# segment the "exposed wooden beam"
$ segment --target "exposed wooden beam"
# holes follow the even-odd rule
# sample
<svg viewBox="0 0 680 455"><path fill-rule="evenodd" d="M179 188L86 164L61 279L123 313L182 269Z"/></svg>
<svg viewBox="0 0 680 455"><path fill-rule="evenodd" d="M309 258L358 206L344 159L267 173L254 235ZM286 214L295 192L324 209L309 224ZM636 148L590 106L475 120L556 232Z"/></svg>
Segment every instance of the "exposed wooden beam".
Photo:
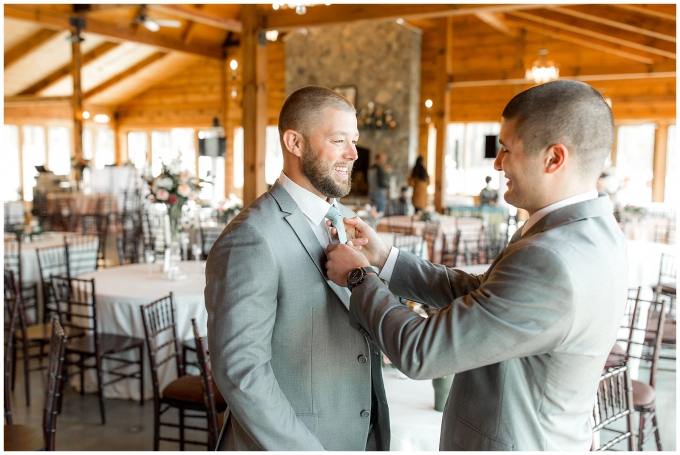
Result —
<svg viewBox="0 0 680 455"><path fill-rule="evenodd" d="M241 8L241 16L243 23L242 46L243 108L242 114L244 134L244 176L243 201L246 206L267 190L267 185L265 179L265 157L266 153L265 134L267 123L267 98L266 79L267 64L266 47L260 43L259 37L261 17L256 4L243 4Z"/></svg>
<svg viewBox="0 0 680 455"><path fill-rule="evenodd" d="M663 123L658 125L655 131L654 140L653 168L652 187L652 202L664 202L664 198L666 175L667 143L668 141L668 123Z"/></svg>
<svg viewBox="0 0 680 455"><path fill-rule="evenodd" d="M505 21L504 17L504 13L499 12L484 11L475 14L478 18L495 29L506 35L513 37L517 37L518 35L516 31Z"/></svg>
<svg viewBox="0 0 680 455"><path fill-rule="evenodd" d="M68 96L41 97L33 95L24 95L18 96L4 97L4 107L21 107L33 105L49 106L58 105L62 106L71 105L72 97Z"/></svg>
<svg viewBox="0 0 680 455"><path fill-rule="evenodd" d="M23 56L27 55L32 51L59 34L59 31L48 29L41 29L25 39L4 53L4 68L6 70L14 63Z"/></svg>
<svg viewBox="0 0 680 455"><path fill-rule="evenodd" d="M437 45L437 51L435 59L436 73L436 88L433 98L434 117L433 122L436 130L435 153L435 164L434 205L437 212L442 213L445 207L446 185L445 159L446 153L446 131L450 116L450 92L447 82L451 73L451 49L453 27L450 17L441 19L436 32L440 39Z"/></svg>
<svg viewBox="0 0 680 455"><path fill-rule="evenodd" d="M241 22L237 20L225 18L203 11L196 7L188 5L178 4L149 4L146 8L166 14L183 18L195 22L225 30L241 33L243 29Z"/></svg>
<svg viewBox="0 0 680 455"><path fill-rule="evenodd" d="M673 78L677 76L675 71L667 72L634 73L622 74L579 75L575 76L560 77L560 79L575 80L585 82L596 81L619 80L633 80L644 79L667 78ZM466 80L460 81L454 76L449 81L448 86L453 88L486 86L503 85L509 85L534 84L523 78L506 78L493 80L489 79L485 80Z"/></svg>
<svg viewBox="0 0 680 455"><path fill-rule="evenodd" d="M131 28L125 28L86 17L84 32L105 36L115 41L126 42L134 42L154 46L167 51L178 51L205 56L218 59L222 58L222 48L216 45L211 46L191 44L185 44L181 41L162 36L140 27L137 32L133 32ZM40 10L38 5L31 5L13 4L4 6L5 17L29 21L41 24L46 27L61 30L69 29L69 16L57 12Z"/></svg>
<svg viewBox="0 0 680 455"><path fill-rule="evenodd" d="M590 39L576 37L571 34L567 34L562 32L556 32L541 26L531 24L519 19L511 19L524 29L532 31L539 34L544 34L549 37L576 44L593 49L598 50L632 60L647 64L651 64L655 62L652 58L639 55L617 49L608 45L602 45L594 42ZM508 16L507 21L511 20Z"/></svg>
<svg viewBox="0 0 680 455"><path fill-rule="evenodd" d="M285 30L303 27L324 25L333 23L354 22L358 20L373 19L422 19L474 14L484 12L498 12L539 8L543 5L521 4L494 4L484 5L462 4L382 4L378 5L360 4L335 4L328 6L319 5L308 9L305 15L297 15L293 9L268 10L265 14L265 28L271 30Z"/></svg>
<svg viewBox="0 0 680 455"><path fill-rule="evenodd" d="M550 7L552 10L584 19L641 34L675 43L676 42L675 29L675 23L671 27L651 18L645 17L635 13L625 14L625 18L623 14L616 15L617 20L608 19L607 17L611 17L611 12L604 7L595 5L588 5L587 8L575 9L576 7L567 8L563 7ZM647 18L647 21L642 20Z"/></svg>
<svg viewBox="0 0 680 455"><path fill-rule="evenodd" d="M72 70L73 92L72 97L73 117L74 123L73 127L74 147L74 158L79 161L82 157L83 153L83 96L81 82L82 58L81 48L80 44L82 40L81 29L82 21L77 21L80 23L73 28L71 37L72 57ZM82 175L78 175L77 178L82 179Z"/></svg>
<svg viewBox="0 0 680 455"><path fill-rule="evenodd" d="M19 95L28 95L35 94L47 88L70 74L72 66L71 63L69 63L56 70L20 92ZM117 43L105 42L88 52L82 56L82 64L84 66L120 45Z"/></svg>
<svg viewBox="0 0 680 455"><path fill-rule="evenodd" d="M138 72L144 68L166 56L168 54L164 52L156 52L148 57L125 70L86 92L83 96L84 99L88 99L97 94L98 94L114 85Z"/></svg>
<svg viewBox="0 0 680 455"><path fill-rule="evenodd" d="M667 20L676 21L676 17L675 10L676 6L674 3L670 4L655 4L635 5L613 4L612 2L611 6L628 10L640 14L645 14Z"/></svg>
<svg viewBox="0 0 680 455"><path fill-rule="evenodd" d="M181 41L185 44L190 43L195 33L196 27L196 22L189 19L182 33L181 37ZM196 5L196 9L201 9L204 5Z"/></svg>
<svg viewBox="0 0 680 455"><path fill-rule="evenodd" d="M525 19L533 22L550 26L580 35L591 37L601 41L614 43L620 45L669 58L676 59L676 53L666 50L629 40L630 34L625 32L617 33L620 29L607 30L608 33L604 33L603 30L598 31L587 28L581 25L574 25L555 20L524 12L519 11L509 13L511 16ZM667 42L658 40L658 43L665 46ZM621 38L622 35L627 38Z"/></svg>

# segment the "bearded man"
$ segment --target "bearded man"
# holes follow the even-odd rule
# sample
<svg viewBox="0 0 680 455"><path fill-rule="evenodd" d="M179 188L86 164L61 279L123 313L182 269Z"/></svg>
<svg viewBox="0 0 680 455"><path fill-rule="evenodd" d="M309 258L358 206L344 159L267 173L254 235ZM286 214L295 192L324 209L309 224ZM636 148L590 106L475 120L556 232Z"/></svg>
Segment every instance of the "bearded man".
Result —
<svg viewBox="0 0 680 455"><path fill-rule="evenodd" d="M292 93L285 101L280 114L278 127L284 158L284 168L278 180L269 191L247 206L227 227L213 246L207 259L205 298L208 315L208 335L213 377L228 406L217 450L389 450L389 417L382 378L380 353L373 343L351 328L348 321L349 291L336 285L325 276L326 252L328 245L340 241L332 237L325 218L354 216L353 212L336 201L350 192L352 165L357 158L356 143L359 137L355 108L344 98L326 87L306 86Z"/></svg>

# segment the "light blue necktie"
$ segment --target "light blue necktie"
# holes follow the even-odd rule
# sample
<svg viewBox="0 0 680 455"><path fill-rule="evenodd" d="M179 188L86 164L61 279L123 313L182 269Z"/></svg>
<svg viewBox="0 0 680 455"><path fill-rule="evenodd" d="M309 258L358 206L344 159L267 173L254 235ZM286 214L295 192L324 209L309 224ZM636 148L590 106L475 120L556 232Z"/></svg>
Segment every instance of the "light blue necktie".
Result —
<svg viewBox="0 0 680 455"><path fill-rule="evenodd" d="M337 230L338 235L339 243L345 244L347 241L346 234L343 221L343 217L334 205L331 205L325 217L330 220L332 224Z"/></svg>

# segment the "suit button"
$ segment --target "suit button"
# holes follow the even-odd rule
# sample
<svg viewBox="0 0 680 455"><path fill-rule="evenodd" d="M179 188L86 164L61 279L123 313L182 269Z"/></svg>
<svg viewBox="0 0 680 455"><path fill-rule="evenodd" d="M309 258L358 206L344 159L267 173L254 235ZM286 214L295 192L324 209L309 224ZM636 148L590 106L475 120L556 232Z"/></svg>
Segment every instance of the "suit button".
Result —
<svg viewBox="0 0 680 455"><path fill-rule="evenodd" d="M362 364L366 363L367 361L367 360L366 356L362 355L361 354L358 358L358 362Z"/></svg>
<svg viewBox="0 0 680 455"><path fill-rule="evenodd" d="M365 418L369 417L370 413L368 411L364 410L362 410L360 414L361 418Z"/></svg>

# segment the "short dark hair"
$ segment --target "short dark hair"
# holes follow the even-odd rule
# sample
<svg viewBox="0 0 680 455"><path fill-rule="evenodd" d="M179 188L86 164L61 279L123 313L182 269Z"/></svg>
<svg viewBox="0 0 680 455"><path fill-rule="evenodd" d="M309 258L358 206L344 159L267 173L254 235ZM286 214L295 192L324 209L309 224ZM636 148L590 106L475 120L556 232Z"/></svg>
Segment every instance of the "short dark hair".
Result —
<svg viewBox="0 0 680 455"><path fill-rule="evenodd" d="M516 121L517 135L524 143L524 152L530 155L535 154L553 144L562 143L569 149L585 178L597 180L605 161L611 151L614 138L614 120L611 110L600 93L589 85L581 82L568 80L557 80L533 87L518 94L506 106L502 114L503 119Z"/></svg>
<svg viewBox="0 0 680 455"><path fill-rule="evenodd" d="M326 108L332 108L340 111L356 113L356 109L346 98L334 91L325 87L317 86L304 86L290 94L284 102L279 117L278 128L282 148L285 150L285 145L283 142L283 135L286 130L294 130L300 132L304 137L308 137L310 126L316 115Z"/></svg>

